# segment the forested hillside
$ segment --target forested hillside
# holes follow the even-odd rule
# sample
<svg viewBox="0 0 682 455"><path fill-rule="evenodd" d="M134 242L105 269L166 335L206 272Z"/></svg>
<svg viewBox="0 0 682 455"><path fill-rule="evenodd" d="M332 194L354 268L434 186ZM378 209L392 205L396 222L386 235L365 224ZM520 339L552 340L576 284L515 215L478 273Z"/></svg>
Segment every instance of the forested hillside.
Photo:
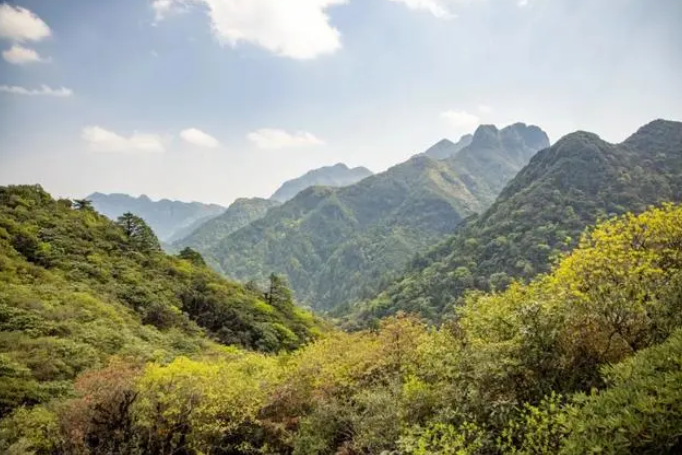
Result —
<svg viewBox="0 0 682 455"><path fill-rule="evenodd" d="M179 250L189 246L205 255L210 255L212 249L230 234L258 219L262 218L270 208L280 205L278 201L258 198L240 198L235 201L222 214L203 223L188 235L173 243L173 247ZM212 265L219 267L218 263L212 260Z"/></svg>
<svg viewBox="0 0 682 455"><path fill-rule="evenodd" d="M537 150L548 145L547 135L537 127L515 124L501 130L489 125L480 127L469 144L450 159L435 160L422 155L345 188L314 187L304 191L280 207L272 209L261 219L225 238L207 253L218 261L222 270L229 276L242 280L262 280L272 271L288 276L297 299L318 309L326 309L373 294L380 288L381 282L403 268L414 254L425 249L453 230L465 218L486 208L504 183L513 177Z"/></svg>
<svg viewBox="0 0 682 455"><path fill-rule="evenodd" d="M119 357L100 370L86 372L77 379L75 396L36 407L19 409L0 424L0 448L4 453L127 454L398 454L415 455L438 454L478 455L507 454L678 454L682 448L682 387L682 206L666 205L638 216L628 215L606 222L583 237L579 247L548 274L527 285L515 284L503 293L470 295L457 312L457 319L435 329L407 315L386 319L376 331L333 333L293 353L276 356L234 351L198 360L180 357L169 363L161 360L142 365Z"/></svg>
<svg viewBox="0 0 682 455"><path fill-rule="evenodd" d="M548 270L554 257L575 247L582 231L601 218L630 211L637 213L656 203L682 200L682 123L658 120L646 125L621 144L609 144L592 133L577 132L564 137L550 148L538 153L531 161L507 186L492 206L479 217L468 221L457 232L427 253L414 259L404 277L391 285L371 302L340 310L354 312L352 319L363 322L401 310L418 313L432 320L438 320L465 291L475 289L503 289L514 279L528 279Z"/></svg>
<svg viewBox="0 0 682 455"><path fill-rule="evenodd" d="M331 166L327 166L309 171L300 177L284 182L276 192L271 197L272 200L282 203L294 198L300 192L310 187L316 186L342 187L354 184L363 179L372 175L371 171L363 167L350 168L342 163Z"/></svg>
<svg viewBox="0 0 682 455"><path fill-rule="evenodd" d="M99 212L113 220L125 213L130 212L144 219L163 242L171 242L185 236L200 225L210 219L223 213L225 208L219 205L194 202L190 203L165 199L158 201L153 201L144 195L136 198L125 194L110 194L94 193L85 198L91 201L95 209Z"/></svg>
<svg viewBox="0 0 682 455"><path fill-rule="evenodd" d="M266 292L226 280L205 266L200 255L188 249L173 257L162 253L153 231L137 216L127 213L114 222L97 213L87 201L55 200L38 186L0 187L0 372L0 418L21 405L31 405L73 393L73 379L84 371L105 366L114 355L142 361L167 361L179 355L193 355L223 352L217 343L264 351L276 351L296 348L315 337L320 328L311 315L296 307L284 282L273 275Z"/></svg>

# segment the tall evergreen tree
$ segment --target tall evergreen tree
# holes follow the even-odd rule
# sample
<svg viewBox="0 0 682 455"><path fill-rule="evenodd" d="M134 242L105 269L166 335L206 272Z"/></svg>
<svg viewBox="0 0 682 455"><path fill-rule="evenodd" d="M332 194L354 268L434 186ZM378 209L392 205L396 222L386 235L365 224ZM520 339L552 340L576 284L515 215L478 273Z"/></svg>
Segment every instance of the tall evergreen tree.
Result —
<svg viewBox="0 0 682 455"><path fill-rule="evenodd" d="M127 212L118 218L116 224L123 228L125 234L135 248L144 251L160 251L161 249L158 239L151 228L146 223L143 219L129 212Z"/></svg>

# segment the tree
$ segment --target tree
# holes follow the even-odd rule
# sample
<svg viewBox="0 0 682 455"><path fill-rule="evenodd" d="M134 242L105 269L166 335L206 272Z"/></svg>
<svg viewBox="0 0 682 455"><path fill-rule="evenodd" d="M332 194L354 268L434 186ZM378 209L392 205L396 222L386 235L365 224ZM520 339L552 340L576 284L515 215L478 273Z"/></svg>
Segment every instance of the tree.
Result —
<svg viewBox="0 0 682 455"><path fill-rule="evenodd" d="M268 290L265 294L265 298L268 303L269 304L279 309L289 308L293 306L293 300L292 293L288 286L286 279L279 275L272 273L269 278L269 286Z"/></svg>
<svg viewBox="0 0 682 455"><path fill-rule="evenodd" d="M92 201L87 199L75 199L73 202L73 207L78 210L86 210L93 211L94 209L92 203Z"/></svg>
<svg viewBox="0 0 682 455"><path fill-rule="evenodd" d="M118 218L116 224L122 228L126 236L136 249L144 251L158 251L161 249L159 241L153 231L142 218L131 213L127 212Z"/></svg>
<svg viewBox="0 0 682 455"><path fill-rule="evenodd" d="M186 260L196 265L202 266L206 266L206 262L200 253L193 249L189 247L185 247L178 255L179 258Z"/></svg>

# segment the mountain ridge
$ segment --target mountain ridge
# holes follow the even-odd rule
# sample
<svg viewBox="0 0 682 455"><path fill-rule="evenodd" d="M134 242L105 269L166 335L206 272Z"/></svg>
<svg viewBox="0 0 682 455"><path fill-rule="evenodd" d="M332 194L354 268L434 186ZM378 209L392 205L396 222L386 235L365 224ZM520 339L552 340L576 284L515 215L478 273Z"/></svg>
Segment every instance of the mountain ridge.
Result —
<svg viewBox="0 0 682 455"><path fill-rule="evenodd" d="M337 164L310 170L301 176L284 182L269 199L275 200L281 203L288 201L301 191L311 186L320 186L318 185L337 187L341 187L353 184L374 174L370 170L361 166L350 169L345 163L337 163Z"/></svg>
<svg viewBox="0 0 682 455"><path fill-rule="evenodd" d="M310 187L280 206L272 209L263 217L225 237L207 256L215 259L227 275L242 280L263 279L272 271L287 275L298 300L325 309L372 292L381 281L404 266L413 254L429 246L442 236L453 231L462 220L487 207L499 185L515 174L534 151L523 141L506 140L521 126L517 124L494 133L501 135L496 146L467 145L453 157L438 161L421 153L383 172L342 188ZM492 162L494 166L486 166L486 161Z"/></svg>
<svg viewBox="0 0 682 455"><path fill-rule="evenodd" d="M86 197L100 213L114 220L123 213L130 212L142 217L150 225L161 241L171 242L193 227L215 216L220 215L226 208L217 204L207 204L199 202L186 202L163 199L155 201L144 194L136 197L121 193L114 193L108 194L95 192Z"/></svg>
<svg viewBox="0 0 682 455"><path fill-rule="evenodd" d="M644 126L623 142L616 144L607 143L594 133L575 132L565 136L550 147L537 153L504 189L488 210L460 226L457 231L422 256L414 258L404 275L373 299L347 311L355 311L359 320L393 313L400 310L417 312L431 319L438 319L465 291L475 289L502 289L513 279L527 280L548 270L552 257L569 250L577 244L583 229L602 218L631 211L637 213L644 211L649 205L666 201L679 202L682 198L682 122L656 121Z"/></svg>

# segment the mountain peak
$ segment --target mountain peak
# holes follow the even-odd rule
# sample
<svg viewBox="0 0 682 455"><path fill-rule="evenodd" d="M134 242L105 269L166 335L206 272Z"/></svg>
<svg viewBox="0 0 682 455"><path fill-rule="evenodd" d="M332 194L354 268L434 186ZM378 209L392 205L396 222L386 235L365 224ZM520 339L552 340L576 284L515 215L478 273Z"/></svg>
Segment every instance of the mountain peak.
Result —
<svg viewBox="0 0 682 455"><path fill-rule="evenodd" d="M624 143L637 146L641 143L646 143L651 141L655 137L663 138L664 137L676 137L678 141L682 139L682 122L666 120L664 119L656 119L642 126L633 134L626 139Z"/></svg>
<svg viewBox="0 0 682 455"><path fill-rule="evenodd" d="M285 202L291 199L300 192L312 186L323 186L340 187L350 185L359 181L373 174L367 169L362 167L350 168L344 163L338 163L331 166L327 166L311 170L307 172L301 177L287 181L271 196L271 199L281 202Z"/></svg>
<svg viewBox="0 0 682 455"><path fill-rule="evenodd" d="M472 142L471 146L499 146L500 142L500 137L498 128L494 125L490 124L488 125L480 125L476 130L473 135Z"/></svg>
<svg viewBox="0 0 682 455"><path fill-rule="evenodd" d="M472 134L466 134L460 138L457 144L446 138L443 138L428 149L422 154L434 159L445 159L453 156L471 143L473 136Z"/></svg>

